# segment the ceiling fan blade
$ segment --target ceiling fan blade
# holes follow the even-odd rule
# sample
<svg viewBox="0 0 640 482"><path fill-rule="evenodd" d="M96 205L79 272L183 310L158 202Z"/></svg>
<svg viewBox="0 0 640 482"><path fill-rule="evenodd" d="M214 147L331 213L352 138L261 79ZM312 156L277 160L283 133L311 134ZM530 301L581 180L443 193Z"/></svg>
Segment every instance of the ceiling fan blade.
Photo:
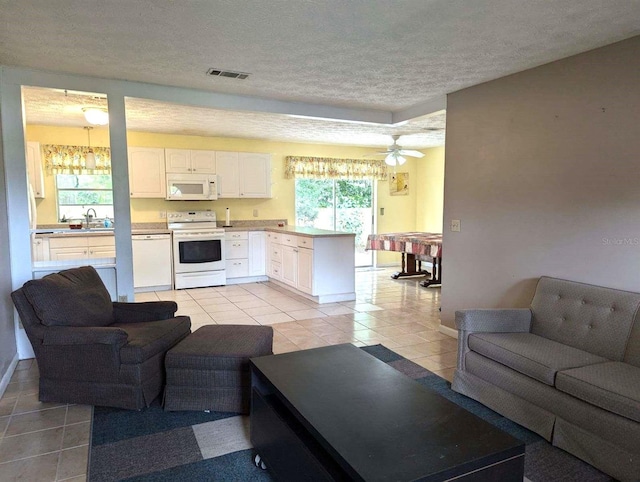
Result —
<svg viewBox="0 0 640 482"><path fill-rule="evenodd" d="M401 155L406 156L416 157L421 158L425 156L422 152L415 150L408 150L402 149L399 151Z"/></svg>

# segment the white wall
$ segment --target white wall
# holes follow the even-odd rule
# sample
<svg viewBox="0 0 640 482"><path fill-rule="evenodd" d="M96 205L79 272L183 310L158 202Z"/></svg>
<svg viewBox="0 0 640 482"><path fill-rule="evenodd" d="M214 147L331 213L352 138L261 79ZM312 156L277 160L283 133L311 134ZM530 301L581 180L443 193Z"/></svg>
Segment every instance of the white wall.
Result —
<svg viewBox="0 0 640 482"><path fill-rule="evenodd" d="M447 227L451 219L461 219L461 233L445 230L442 300L442 322L452 327L455 310L476 307L527 307L534 292L536 277L547 275L640 292L640 67L640 36L625 41L451 94L448 98L445 179L444 222Z"/></svg>

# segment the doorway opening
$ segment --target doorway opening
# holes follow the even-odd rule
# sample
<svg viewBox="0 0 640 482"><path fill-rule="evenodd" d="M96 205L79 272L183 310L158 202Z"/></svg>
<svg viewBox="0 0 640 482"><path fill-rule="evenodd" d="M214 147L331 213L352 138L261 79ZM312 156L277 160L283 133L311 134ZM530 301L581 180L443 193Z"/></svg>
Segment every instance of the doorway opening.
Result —
<svg viewBox="0 0 640 482"><path fill-rule="evenodd" d="M351 232L355 233L355 267L367 267L373 265L373 255L371 251L365 251L367 236L373 233L374 219L373 201L374 197L374 182L369 179L348 180L344 179L296 179L295 194L295 207L296 225L336 231Z"/></svg>

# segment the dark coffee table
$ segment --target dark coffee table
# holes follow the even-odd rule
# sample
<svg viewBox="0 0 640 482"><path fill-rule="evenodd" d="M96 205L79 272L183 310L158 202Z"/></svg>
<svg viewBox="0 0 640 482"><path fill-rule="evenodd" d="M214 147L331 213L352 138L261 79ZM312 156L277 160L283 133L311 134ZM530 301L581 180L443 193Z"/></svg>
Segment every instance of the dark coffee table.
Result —
<svg viewBox="0 0 640 482"><path fill-rule="evenodd" d="M251 440L258 454L257 461L262 461L273 476L280 480L439 481L454 479L458 481L523 481L525 447L523 443L428 389L353 345L346 344L251 359L252 383Z"/></svg>

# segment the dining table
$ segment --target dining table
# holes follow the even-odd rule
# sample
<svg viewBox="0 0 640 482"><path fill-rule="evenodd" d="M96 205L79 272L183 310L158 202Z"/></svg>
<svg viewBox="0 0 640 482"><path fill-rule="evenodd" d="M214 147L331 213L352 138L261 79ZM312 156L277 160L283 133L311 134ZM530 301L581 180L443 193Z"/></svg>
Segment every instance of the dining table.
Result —
<svg viewBox="0 0 640 482"><path fill-rule="evenodd" d="M395 233L372 234L368 236L366 250L376 250L400 252L402 256L401 261L401 271L392 274L393 279L416 276L427 276L428 278L420 283L424 287L441 284L442 266L442 233L414 232L399 232ZM422 268L422 261L432 263L433 268L431 272Z"/></svg>

